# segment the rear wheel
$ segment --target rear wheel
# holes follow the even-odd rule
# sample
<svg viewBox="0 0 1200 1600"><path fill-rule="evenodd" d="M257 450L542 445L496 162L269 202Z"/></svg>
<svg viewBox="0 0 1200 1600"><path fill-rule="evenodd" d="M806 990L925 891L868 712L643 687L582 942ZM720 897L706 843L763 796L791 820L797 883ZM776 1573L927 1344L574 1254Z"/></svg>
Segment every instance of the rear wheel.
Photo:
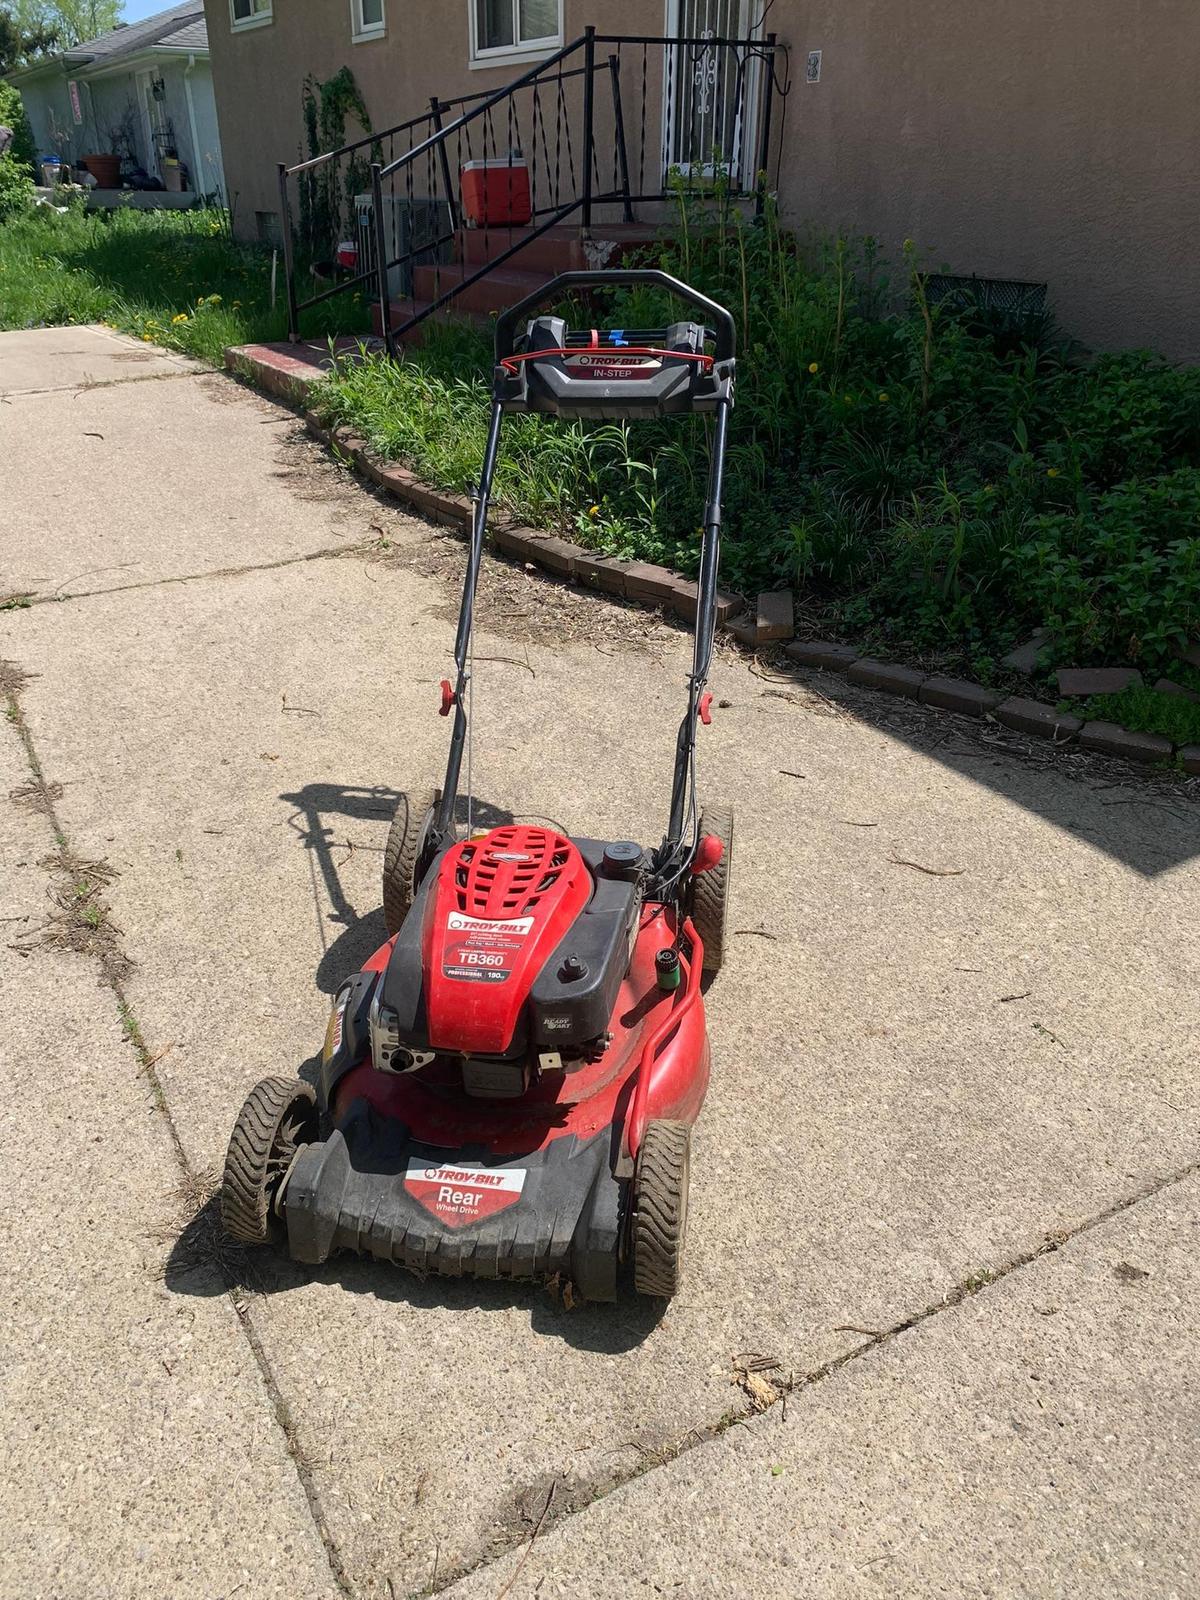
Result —
<svg viewBox="0 0 1200 1600"><path fill-rule="evenodd" d="M728 903L734 836L734 816L731 809L717 806L705 808L700 814L699 835L713 835L720 839L724 847L721 859L710 869L695 876L693 883L691 916L704 948L703 969L706 974L715 975L721 968L725 950Z"/></svg>
<svg viewBox="0 0 1200 1600"><path fill-rule="evenodd" d="M383 906L385 924L389 937L397 933L415 898L422 855L433 821L439 794L433 788L399 795L385 850L383 873Z"/></svg>
<svg viewBox="0 0 1200 1600"><path fill-rule="evenodd" d="M263 1244L280 1237L280 1225L274 1206L281 1185L299 1148L317 1138L318 1118L313 1087L301 1081L277 1076L261 1080L249 1095L235 1123L227 1153L220 1199L222 1227L227 1235L245 1244Z"/></svg>
<svg viewBox="0 0 1200 1600"><path fill-rule="evenodd" d="M648 1122L638 1155L633 1187L633 1272L635 1290L644 1295L669 1298L675 1294L680 1282L687 1221L690 1152L690 1127L677 1121L655 1120Z"/></svg>

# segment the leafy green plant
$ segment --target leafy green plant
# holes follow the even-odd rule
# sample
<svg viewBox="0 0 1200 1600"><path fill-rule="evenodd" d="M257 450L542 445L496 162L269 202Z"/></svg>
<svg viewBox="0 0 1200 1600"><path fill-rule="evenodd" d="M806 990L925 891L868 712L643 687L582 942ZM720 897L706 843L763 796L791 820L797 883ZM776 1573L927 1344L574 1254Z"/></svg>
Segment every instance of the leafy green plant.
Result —
<svg viewBox="0 0 1200 1600"><path fill-rule="evenodd" d="M873 240L798 240L782 229L770 204L757 224L737 211L718 179L703 201L678 186L676 222L643 256L730 306L738 326L738 386L726 482L723 569L727 582L746 589L800 581L840 624L872 642L990 670L1016 639L1040 624L1052 631L1048 665L1130 661L1161 671L1183 638L1200 636L1200 502L1200 369L1177 369L1146 352L1089 358L1060 340L1048 315L1022 320L985 315L975 300L933 303L915 246L904 251L901 304ZM499 496L522 516L572 533L601 548L695 570L704 491L702 422L646 422L631 429L522 418L502 459ZM463 331L433 338L396 369L369 361L337 374L322 397L326 410L449 487L465 488L478 473L490 362L485 338ZM666 296L639 286L616 294L607 310L618 326L657 326L679 315Z"/></svg>
<svg viewBox="0 0 1200 1600"><path fill-rule="evenodd" d="M0 80L0 123L12 129L13 139L9 150L0 155L0 222L28 208L33 198L33 180L32 165L33 153L32 136L19 91L12 85Z"/></svg>
<svg viewBox="0 0 1200 1600"><path fill-rule="evenodd" d="M1086 718L1110 721L1134 730L1164 735L1177 745L1200 744L1200 704L1185 697L1160 693L1147 686L1135 686L1115 694L1091 697L1084 704L1082 713Z"/></svg>

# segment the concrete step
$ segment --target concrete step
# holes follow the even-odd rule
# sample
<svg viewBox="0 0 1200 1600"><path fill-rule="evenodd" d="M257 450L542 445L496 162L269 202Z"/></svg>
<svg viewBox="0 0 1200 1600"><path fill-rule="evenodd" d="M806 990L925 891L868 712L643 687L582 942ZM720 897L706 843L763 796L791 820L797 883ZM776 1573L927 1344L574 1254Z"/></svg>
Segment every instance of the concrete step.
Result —
<svg viewBox="0 0 1200 1600"><path fill-rule="evenodd" d="M422 342L425 331L431 322L448 322L469 323L489 332L493 321L486 313L457 310L452 306L433 313L431 317L418 324L409 332L401 336L401 342L407 345L418 345ZM395 327L428 308L431 300L410 298L391 302L389 309L392 326ZM380 336L382 332L378 303L371 307L371 320L374 333Z"/></svg>
<svg viewBox="0 0 1200 1600"><path fill-rule="evenodd" d="M533 239L529 228L465 228L458 231L456 253L459 260L475 268L502 254L514 245L521 245L519 253L510 259L510 264L522 271L543 271L548 276L583 267L585 260L578 226L559 224Z"/></svg>
<svg viewBox="0 0 1200 1600"><path fill-rule="evenodd" d="M539 288L555 275L553 270L527 271L508 264L489 270L485 277L456 293L453 304L459 311L494 312L502 310ZM417 266L413 272L414 296L429 301L435 300L461 283L484 264L452 263L435 266Z"/></svg>
<svg viewBox="0 0 1200 1600"><path fill-rule="evenodd" d="M581 230L576 223L557 224L534 239L529 228L462 228L456 236L456 254L459 260L478 266L500 255L514 244L527 240L508 263L523 271L544 271L548 277L559 272L593 266L615 265L637 247L653 242L662 229L656 224L601 223L594 224L586 250Z"/></svg>

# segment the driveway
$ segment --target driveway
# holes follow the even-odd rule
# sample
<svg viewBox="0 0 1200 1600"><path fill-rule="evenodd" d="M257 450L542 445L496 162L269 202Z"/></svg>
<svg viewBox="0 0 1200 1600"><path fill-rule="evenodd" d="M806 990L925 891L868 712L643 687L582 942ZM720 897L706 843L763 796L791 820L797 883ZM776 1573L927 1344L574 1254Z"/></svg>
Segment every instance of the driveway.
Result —
<svg viewBox="0 0 1200 1600"><path fill-rule="evenodd" d="M568 1306L545 1290L426 1280L349 1258L314 1272L221 1244L211 1198L235 1110L259 1076L310 1067L337 982L383 939L377 878L395 790L438 781L445 742L436 689L451 652L461 543L368 493L307 439L293 415L214 374L98 329L0 335L0 594L8 719L0 738L3 1059L0 1587L2 1596L535 1596L1188 1595L1200 1589L1193 1487L1200 1472L1198 1047L1200 806L1194 787L1031 747L996 730L719 651L700 788L738 811L732 954L709 996L715 1074L694 1150L689 1277L671 1308ZM610 837L660 835L689 641L672 625L492 562L479 606L474 775L480 803Z"/></svg>

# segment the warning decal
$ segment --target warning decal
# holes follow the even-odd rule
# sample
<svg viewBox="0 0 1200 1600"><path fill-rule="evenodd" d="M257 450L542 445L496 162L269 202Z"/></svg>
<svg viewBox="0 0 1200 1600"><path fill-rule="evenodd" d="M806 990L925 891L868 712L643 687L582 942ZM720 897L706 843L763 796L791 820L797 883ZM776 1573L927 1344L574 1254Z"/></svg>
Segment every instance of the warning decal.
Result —
<svg viewBox="0 0 1200 1600"><path fill-rule="evenodd" d="M608 380L641 379L650 377L662 369L662 360L652 356L621 355L606 351L573 353L565 360L572 377Z"/></svg>
<svg viewBox="0 0 1200 1600"><path fill-rule="evenodd" d="M488 1168L473 1164L430 1165L422 1158L409 1158L404 1188L427 1210L448 1226L461 1227L487 1218L515 1203L521 1196L526 1175L525 1168Z"/></svg>
<svg viewBox="0 0 1200 1600"><path fill-rule="evenodd" d="M534 919L530 916L508 919L479 918L452 911L447 919L447 931L442 960L442 969L444 977L481 982L503 982L510 974L515 960L533 926Z"/></svg>

